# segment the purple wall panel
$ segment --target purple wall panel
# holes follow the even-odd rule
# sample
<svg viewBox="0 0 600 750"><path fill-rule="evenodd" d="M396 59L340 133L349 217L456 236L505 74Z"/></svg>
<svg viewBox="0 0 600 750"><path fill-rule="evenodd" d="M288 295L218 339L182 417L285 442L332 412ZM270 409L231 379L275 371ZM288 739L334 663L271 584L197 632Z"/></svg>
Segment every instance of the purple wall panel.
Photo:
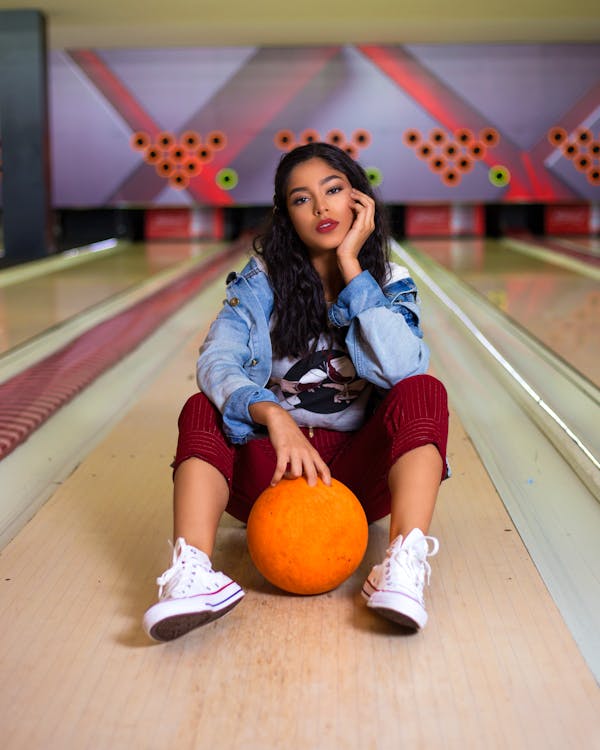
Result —
<svg viewBox="0 0 600 750"><path fill-rule="evenodd" d="M305 130L315 129L323 140L332 129L342 130L348 141L359 128L370 132L371 143L356 152L362 166L380 169L383 179L379 192L388 203L464 202L600 200L600 184L547 142L549 129L561 125L573 139L580 127L590 128L592 137L600 141L600 44L564 45L415 45L402 47L282 48L247 48L130 49L52 53L50 67L53 203L58 207L119 205L268 204L271 198L273 172L282 153L273 142L278 132L287 128L298 139ZM205 137L211 129L224 132L228 144L181 189L176 189L130 146L136 123L143 123L153 143L160 130L171 130L177 137L190 128ZM472 128L477 136L483 124L498 131L500 142L489 149L487 160L476 161L450 185L405 143L405 132L416 129L425 141L437 127L453 138L453 127ZM221 169L234 169L238 180L235 188L225 190L218 177ZM511 177L506 184L493 184L489 170L499 164ZM396 59L398 75L381 63L386 56ZM600 158L589 152L591 167L600 168Z"/></svg>
<svg viewBox="0 0 600 750"><path fill-rule="evenodd" d="M114 49L100 51L101 57L135 96L139 103L163 129L178 131L184 129L187 121L200 109L207 107L211 99L246 62L255 50L250 47L224 48L131 49ZM220 112L212 112L215 123L220 117ZM216 123L211 129L219 127Z"/></svg>
<svg viewBox="0 0 600 750"><path fill-rule="evenodd" d="M69 58L61 53L53 53L51 57L49 89L53 203L57 206L71 206L92 207L104 205L108 197L124 177L139 160L139 156L129 146L130 130L108 101L83 77Z"/></svg>
<svg viewBox="0 0 600 750"><path fill-rule="evenodd" d="M459 48L440 45L418 45L406 47L418 60L459 96L464 98L489 119L490 123L522 149L531 149L541 137L545 137L547 129L575 104L582 96L600 80L600 47L596 45L491 45L464 45Z"/></svg>

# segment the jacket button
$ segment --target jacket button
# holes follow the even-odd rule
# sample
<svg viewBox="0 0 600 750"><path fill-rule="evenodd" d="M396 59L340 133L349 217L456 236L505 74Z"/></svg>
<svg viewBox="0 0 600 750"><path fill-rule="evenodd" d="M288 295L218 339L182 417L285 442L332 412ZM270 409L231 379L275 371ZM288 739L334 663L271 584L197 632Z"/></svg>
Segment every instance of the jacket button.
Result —
<svg viewBox="0 0 600 750"><path fill-rule="evenodd" d="M254 367L255 366L258 364L258 360L253 358L250 362L250 365Z"/></svg>
<svg viewBox="0 0 600 750"><path fill-rule="evenodd" d="M229 304L233 307L237 306L239 304L239 300L237 297L233 297L229 300Z"/></svg>

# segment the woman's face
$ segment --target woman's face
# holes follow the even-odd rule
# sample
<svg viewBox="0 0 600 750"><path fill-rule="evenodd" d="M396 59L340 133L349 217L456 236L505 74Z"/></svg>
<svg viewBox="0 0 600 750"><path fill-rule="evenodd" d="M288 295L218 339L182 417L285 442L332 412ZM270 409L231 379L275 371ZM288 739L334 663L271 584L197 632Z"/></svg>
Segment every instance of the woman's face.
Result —
<svg viewBox="0 0 600 750"><path fill-rule="evenodd" d="M293 225L302 242L312 254L333 250L339 246L351 227L355 217L350 198L351 185L346 175L332 167L321 158L312 158L295 167L291 172L288 182L286 197L288 212Z"/></svg>

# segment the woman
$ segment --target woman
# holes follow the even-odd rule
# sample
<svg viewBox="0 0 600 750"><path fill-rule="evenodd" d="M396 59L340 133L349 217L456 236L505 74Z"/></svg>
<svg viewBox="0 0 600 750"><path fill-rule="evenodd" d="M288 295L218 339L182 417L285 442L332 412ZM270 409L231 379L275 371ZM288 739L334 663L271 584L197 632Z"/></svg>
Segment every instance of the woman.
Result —
<svg viewBox="0 0 600 750"><path fill-rule="evenodd" d="M445 466L448 415L445 389L437 379L425 374L430 357L420 329L417 290L406 269L390 262L384 218L363 169L338 147L320 143L298 147L283 157L276 172L273 214L268 231L254 242L255 253L241 273L227 277L227 298L201 349L196 372L201 392L189 398L179 418L179 440L174 466L174 546L172 567L158 579L160 600L144 616L144 628L156 640L170 640L229 611L245 595L240 586L222 573L213 571L210 560L221 515L225 510L245 522L255 498L271 483L304 475L310 486L319 478L328 485L332 475L349 487L361 501L370 522L390 514L390 546L383 561L372 569L362 591L369 607L388 618L417 630L427 622L422 590L431 570L426 558L438 552L437 539L426 536Z"/></svg>

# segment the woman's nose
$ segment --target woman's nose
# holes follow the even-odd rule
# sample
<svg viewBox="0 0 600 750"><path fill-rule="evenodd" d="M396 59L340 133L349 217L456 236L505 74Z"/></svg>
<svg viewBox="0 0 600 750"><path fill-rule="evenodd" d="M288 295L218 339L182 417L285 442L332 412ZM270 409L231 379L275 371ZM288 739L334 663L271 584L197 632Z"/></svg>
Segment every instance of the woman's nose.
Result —
<svg viewBox="0 0 600 750"><path fill-rule="evenodd" d="M322 197L315 200L314 207L314 213L319 216L327 210L327 205L325 197Z"/></svg>

